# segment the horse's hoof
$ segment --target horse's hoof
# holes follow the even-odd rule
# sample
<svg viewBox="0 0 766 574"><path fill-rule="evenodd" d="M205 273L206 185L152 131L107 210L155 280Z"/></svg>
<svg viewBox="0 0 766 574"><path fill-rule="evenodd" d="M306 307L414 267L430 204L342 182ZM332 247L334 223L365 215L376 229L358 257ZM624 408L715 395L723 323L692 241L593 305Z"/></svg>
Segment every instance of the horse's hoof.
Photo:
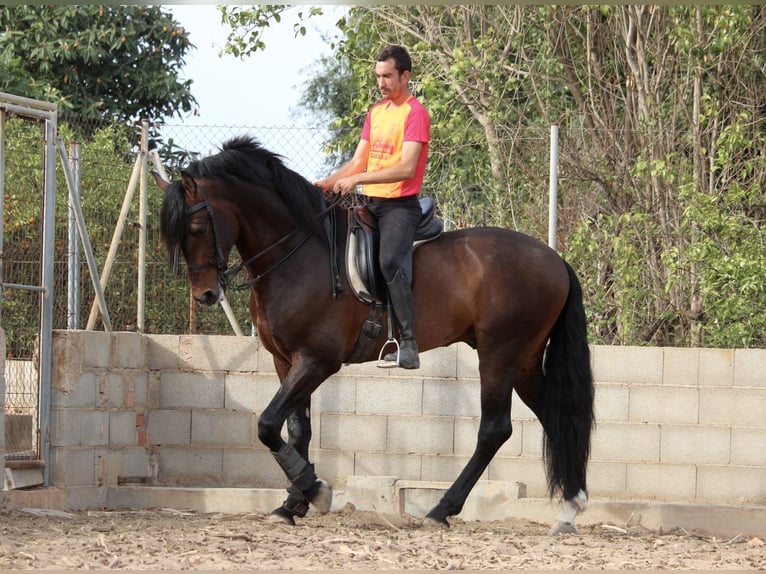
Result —
<svg viewBox="0 0 766 574"><path fill-rule="evenodd" d="M428 514L423 520L423 525L431 528L446 529L450 528L450 524L445 517L435 517Z"/></svg>
<svg viewBox="0 0 766 574"><path fill-rule="evenodd" d="M554 536L564 534L577 534L577 529L575 524L567 522L556 521L553 526L549 532L549 535Z"/></svg>
<svg viewBox="0 0 766 574"><path fill-rule="evenodd" d="M310 502L320 514L325 514L329 512L331 507L333 495L332 488L323 480L319 479L315 484L316 492L311 499Z"/></svg>
<svg viewBox="0 0 766 574"><path fill-rule="evenodd" d="M277 523L284 524L290 526L295 526L295 522L292 514L288 511L281 507L275 510L267 517L267 521L271 523Z"/></svg>

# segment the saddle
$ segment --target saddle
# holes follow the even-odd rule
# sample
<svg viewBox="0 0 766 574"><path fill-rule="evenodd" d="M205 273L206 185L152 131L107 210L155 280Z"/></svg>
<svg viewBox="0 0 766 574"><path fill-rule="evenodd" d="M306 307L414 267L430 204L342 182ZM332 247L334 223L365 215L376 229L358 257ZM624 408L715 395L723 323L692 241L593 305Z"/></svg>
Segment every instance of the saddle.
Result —
<svg viewBox="0 0 766 574"><path fill-rule="evenodd" d="M382 307L386 305L388 296L385 281L379 266L379 236L376 218L362 205L348 209L348 228L346 258L346 267L349 284L356 297L362 302L375 306ZM413 244L414 248L438 238L443 230L443 223L435 214L435 204L433 198L427 197L420 199L422 215L416 230Z"/></svg>

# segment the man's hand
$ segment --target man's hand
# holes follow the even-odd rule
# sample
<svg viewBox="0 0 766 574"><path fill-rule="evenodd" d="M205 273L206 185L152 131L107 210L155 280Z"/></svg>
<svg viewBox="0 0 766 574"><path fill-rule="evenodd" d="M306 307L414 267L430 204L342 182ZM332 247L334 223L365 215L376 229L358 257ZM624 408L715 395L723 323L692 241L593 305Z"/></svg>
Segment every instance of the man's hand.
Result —
<svg viewBox="0 0 766 574"><path fill-rule="evenodd" d="M353 175L348 177L340 178L335 183L333 187L333 191L342 195L346 195L350 193L356 189L357 183L356 179Z"/></svg>

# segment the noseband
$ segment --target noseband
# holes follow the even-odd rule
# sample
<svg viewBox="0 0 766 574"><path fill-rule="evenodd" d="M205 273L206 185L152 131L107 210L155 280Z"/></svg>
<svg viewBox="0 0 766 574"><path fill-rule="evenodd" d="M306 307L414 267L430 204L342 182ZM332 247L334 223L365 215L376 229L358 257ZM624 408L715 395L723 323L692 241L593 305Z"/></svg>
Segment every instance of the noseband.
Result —
<svg viewBox="0 0 766 574"><path fill-rule="evenodd" d="M238 285L233 285L233 278L244 268L304 229L304 224L295 229L249 258L227 267L220 244L215 222L214 211L203 189L197 188L203 200L188 208L187 215L191 215L206 208L212 231L214 244L215 262L188 266L190 271L196 271L211 268L217 269L218 279L224 290L244 290L250 288L265 276L287 260L302 247L311 236L312 232L308 230L298 243L283 256L262 272L254 276L248 271L251 276L250 280ZM341 196L337 194L317 216L318 222L325 218L341 200ZM331 252L335 247L331 244Z"/></svg>

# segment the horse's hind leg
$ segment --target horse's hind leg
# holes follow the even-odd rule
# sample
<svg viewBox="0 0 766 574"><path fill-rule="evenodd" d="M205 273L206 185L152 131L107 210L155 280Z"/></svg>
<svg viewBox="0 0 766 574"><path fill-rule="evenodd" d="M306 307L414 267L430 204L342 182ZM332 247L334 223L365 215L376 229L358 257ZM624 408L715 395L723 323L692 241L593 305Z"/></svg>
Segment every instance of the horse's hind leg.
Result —
<svg viewBox="0 0 766 574"><path fill-rule="evenodd" d="M309 460L309 447L312 435L310 416L310 400L303 405L298 407L287 417L288 444L293 446L298 453L309 462L310 469L314 472L314 466ZM269 520L273 522L279 522L291 525L295 525L294 517L304 518L309 508L309 502L299 489L291 484L287 487L288 495L283 504L271 513Z"/></svg>
<svg viewBox="0 0 766 574"><path fill-rule="evenodd" d="M510 414L512 385L509 377L496 375L491 377L485 372L481 372L481 416L476 448L464 469L436 506L426 516L426 523L449 527L447 517L455 515L461 511L468 496L498 450L510 437L512 433Z"/></svg>

